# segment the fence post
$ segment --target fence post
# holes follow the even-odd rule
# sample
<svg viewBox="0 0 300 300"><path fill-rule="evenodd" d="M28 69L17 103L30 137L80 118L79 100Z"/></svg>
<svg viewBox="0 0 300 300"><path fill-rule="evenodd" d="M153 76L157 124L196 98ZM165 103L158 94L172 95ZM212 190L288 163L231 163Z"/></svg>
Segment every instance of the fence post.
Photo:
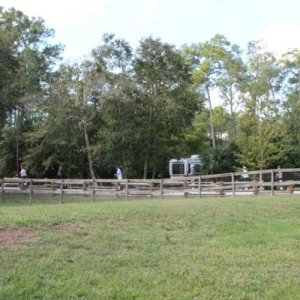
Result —
<svg viewBox="0 0 300 300"><path fill-rule="evenodd" d="M232 183L232 195L235 196L235 188L234 177L234 173L231 173Z"/></svg>
<svg viewBox="0 0 300 300"><path fill-rule="evenodd" d="M259 191L263 191L264 190L263 179L262 171L260 168L259 173Z"/></svg>
<svg viewBox="0 0 300 300"><path fill-rule="evenodd" d="M64 193L63 188L63 184L64 180L62 178L61 183L61 197L60 202L62 205L63 201L63 191Z"/></svg>
<svg viewBox="0 0 300 300"><path fill-rule="evenodd" d="M162 201L163 197L163 178L161 178L160 181L160 198Z"/></svg>
<svg viewBox="0 0 300 300"><path fill-rule="evenodd" d="M188 182L186 179L183 183L184 195L184 197L188 197L189 192L188 191Z"/></svg>
<svg viewBox="0 0 300 300"><path fill-rule="evenodd" d="M198 181L199 187L198 185L199 193L199 198L201 198L201 193L202 189L201 184L202 183L201 180L201 176L199 176Z"/></svg>
<svg viewBox="0 0 300 300"><path fill-rule="evenodd" d="M94 203L95 201L95 181L93 178L92 183L92 199Z"/></svg>
<svg viewBox="0 0 300 300"><path fill-rule="evenodd" d="M128 185L128 180L127 178L125 187L126 189L126 202L128 199L128 192L129 194Z"/></svg>
<svg viewBox="0 0 300 300"><path fill-rule="evenodd" d="M33 194L32 187L32 179L30 179L30 188L29 195L30 193L29 199L30 197L30 203L32 203L32 192Z"/></svg>

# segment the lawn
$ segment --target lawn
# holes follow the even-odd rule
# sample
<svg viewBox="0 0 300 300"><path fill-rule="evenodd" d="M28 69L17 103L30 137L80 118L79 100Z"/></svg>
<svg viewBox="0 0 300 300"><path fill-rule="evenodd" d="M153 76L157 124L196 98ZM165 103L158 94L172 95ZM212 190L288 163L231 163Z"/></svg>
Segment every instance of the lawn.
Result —
<svg viewBox="0 0 300 300"><path fill-rule="evenodd" d="M64 203L0 204L0 299L214 299L300 299L300 198L296 196L252 197L152 200L119 200L90 202L80 201Z"/></svg>

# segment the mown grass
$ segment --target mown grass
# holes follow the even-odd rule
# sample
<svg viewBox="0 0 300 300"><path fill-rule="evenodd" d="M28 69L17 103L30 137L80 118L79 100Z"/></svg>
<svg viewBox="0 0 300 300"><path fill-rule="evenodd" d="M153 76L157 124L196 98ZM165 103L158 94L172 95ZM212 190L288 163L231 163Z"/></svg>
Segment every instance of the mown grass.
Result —
<svg viewBox="0 0 300 300"><path fill-rule="evenodd" d="M145 200L86 202L59 204L4 204L0 206L0 228L35 229L38 233L38 238L19 245L0 246L0 299L196 299L299 299L300 291L300 200L297 196L273 197L261 197L184 199L168 200ZM72 224L73 230L67 233L53 232L53 225Z"/></svg>

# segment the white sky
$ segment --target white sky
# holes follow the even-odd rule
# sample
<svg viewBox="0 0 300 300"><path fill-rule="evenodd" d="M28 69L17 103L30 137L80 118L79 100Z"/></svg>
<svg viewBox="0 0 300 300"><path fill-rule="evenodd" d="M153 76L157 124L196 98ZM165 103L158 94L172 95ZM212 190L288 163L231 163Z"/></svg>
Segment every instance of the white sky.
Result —
<svg viewBox="0 0 300 300"><path fill-rule="evenodd" d="M55 30L55 41L65 45L64 57L69 60L82 58L90 53L92 49L100 45L103 33L114 33L118 37L126 40L135 48L141 39L150 35L156 38L161 38L163 42L168 42L178 46L185 44L204 42L212 38L216 34L223 34L232 43L236 43L244 49L249 41L263 39L272 52L284 52L291 48L300 48L300 0L152 0L16 0L0 0L0 6L7 8L13 7L23 12L30 17L42 17L45 21L46 26Z"/></svg>

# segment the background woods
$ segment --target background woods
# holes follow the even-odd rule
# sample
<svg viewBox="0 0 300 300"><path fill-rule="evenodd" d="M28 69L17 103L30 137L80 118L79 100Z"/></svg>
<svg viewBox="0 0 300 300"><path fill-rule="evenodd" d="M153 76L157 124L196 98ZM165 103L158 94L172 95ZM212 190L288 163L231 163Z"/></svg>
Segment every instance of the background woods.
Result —
<svg viewBox="0 0 300 300"><path fill-rule="evenodd" d="M191 45L185 45L180 49L153 37L143 37L135 50L126 41L109 34L103 36L102 43L79 62L67 63L59 62L64 46L51 44L49 40L55 34L52 29L46 28L42 19L30 19L21 12L14 9L5 10L0 7L0 171L3 176L13 176L18 172L21 163L25 162L31 177L56 177L59 164L64 164L64 176L71 178L104 178L113 176L116 165L121 165L126 178L147 178L168 177L168 159L199 154L205 159L205 173L217 173L235 171L245 164L250 169L267 169L282 164L286 167L300 167L299 143L300 139L299 97L300 75L300 53L297 49L279 58L261 48L260 43L251 41L245 51L237 45L231 44L224 36L216 35L210 40Z"/></svg>

